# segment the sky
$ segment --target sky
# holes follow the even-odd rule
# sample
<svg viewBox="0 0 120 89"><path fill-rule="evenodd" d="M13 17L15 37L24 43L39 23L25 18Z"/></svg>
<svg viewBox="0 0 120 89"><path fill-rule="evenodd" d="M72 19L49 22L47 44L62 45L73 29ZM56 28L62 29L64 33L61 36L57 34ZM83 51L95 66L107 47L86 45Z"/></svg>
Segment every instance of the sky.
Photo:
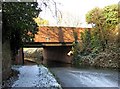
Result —
<svg viewBox="0 0 120 89"><path fill-rule="evenodd" d="M64 22L58 25L65 26L74 26L73 23L75 23L75 21L73 21L74 19L78 18L76 22L80 22L80 25L79 23L78 27L83 26L83 27L86 26L85 15L86 13L95 7L99 7L102 8L108 5L114 4L118 4L119 0L53 0L57 2L58 3L59 3L61 4L57 4L57 8L59 8L59 9L62 13L62 21ZM53 17L51 13L48 13L50 12L46 9L47 10L42 10L44 11L40 13L40 17L42 17L44 19L48 20L50 25L57 25L56 22L56 21ZM65 22L66 20L66 24ZM39 3L39 0L38 1Z"/></svg>

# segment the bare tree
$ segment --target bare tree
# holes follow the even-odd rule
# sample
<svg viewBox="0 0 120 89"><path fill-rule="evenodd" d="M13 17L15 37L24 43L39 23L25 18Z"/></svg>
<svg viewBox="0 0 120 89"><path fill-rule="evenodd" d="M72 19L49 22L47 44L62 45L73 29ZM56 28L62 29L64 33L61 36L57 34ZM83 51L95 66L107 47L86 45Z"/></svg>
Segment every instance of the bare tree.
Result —
<svg viewBox="0 0 120 89"><path fill-rule="evenodd" d="M58 6L62 4L53 0L39 0L41 1L37 0L38 4L39 2L39 7L46 12L47 15L48 11L52 14L52 17L56 20L56 24L59 24L60 23L60 19L58 18L62 18L62 16L61 12L58 7Z"/></svg>

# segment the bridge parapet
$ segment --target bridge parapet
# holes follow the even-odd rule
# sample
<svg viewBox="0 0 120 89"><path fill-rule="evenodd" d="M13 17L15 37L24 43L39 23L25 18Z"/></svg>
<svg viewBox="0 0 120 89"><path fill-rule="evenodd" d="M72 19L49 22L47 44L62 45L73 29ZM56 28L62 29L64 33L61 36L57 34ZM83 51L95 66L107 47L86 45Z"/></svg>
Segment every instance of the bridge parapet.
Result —
<svg viewBox="0 0 120 89"><path fill-rule="evenodd" d="M76 40L75 36L77 33L77 39L79 42L80 38L80 33L83 32L84 32L85 28L81 28L71 27L63 27L49 26L40 26L42 27L38 27L38 31L36 35L35 36L34 41L37 42L66 42L64 43L70 42L74 42Z"/></svg>

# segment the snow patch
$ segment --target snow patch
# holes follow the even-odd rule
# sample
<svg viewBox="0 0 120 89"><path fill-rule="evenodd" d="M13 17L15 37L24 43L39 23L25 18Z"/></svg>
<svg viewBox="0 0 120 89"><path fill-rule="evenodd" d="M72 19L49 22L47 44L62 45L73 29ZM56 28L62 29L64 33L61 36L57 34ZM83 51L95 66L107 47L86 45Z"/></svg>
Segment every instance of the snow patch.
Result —
<svg viewBox="0 0 120 89"><path fill-rule="evenodd" d="M14 87L52 87L56 89L61 88L61 87L57 82L53 75L49 72L47 68L41 65L37 66L38 65L31 65L33 66L29 65L31 66L24 66L13 68L14 69L19 71L21 73L17 76L19 76L19 79L11 86Z"/></svg>

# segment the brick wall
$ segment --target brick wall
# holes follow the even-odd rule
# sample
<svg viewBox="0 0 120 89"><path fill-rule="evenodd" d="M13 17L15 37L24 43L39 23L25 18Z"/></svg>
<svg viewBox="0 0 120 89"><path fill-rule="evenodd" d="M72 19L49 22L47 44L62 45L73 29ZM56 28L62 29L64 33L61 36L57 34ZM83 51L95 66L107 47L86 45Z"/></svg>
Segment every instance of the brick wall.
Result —
<svg viewBox="0 0 120 89"><path fill-rule="evenodd" d="M84 31L85 28L81 28L69 27L57 27L53 26L55 27L49 26L42 26L44 27L39 27L38 30L37 34L35 36L34 41L37 42L74 42L74 32L76 32L78 36L78 40L80 40L80 33Z"/></svg>

